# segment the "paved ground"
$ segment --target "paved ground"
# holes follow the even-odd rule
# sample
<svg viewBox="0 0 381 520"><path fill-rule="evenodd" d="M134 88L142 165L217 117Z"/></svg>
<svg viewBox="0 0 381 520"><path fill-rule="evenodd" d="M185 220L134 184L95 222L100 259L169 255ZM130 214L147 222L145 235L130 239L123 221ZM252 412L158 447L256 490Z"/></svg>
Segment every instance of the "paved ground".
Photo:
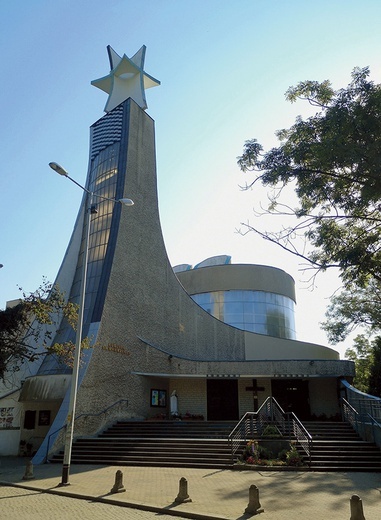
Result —
<svg viewBox="0 0 381 520"><path fill-rule="evenodd" d="M120 507L119 506L67 497L15 487L0 487L0 518L10 520L89 520L153 520L157 519L157 513L149 512L142 510ZM174 520L174 518L180 520L181 517L176 517L165 515L160 515L160 520Z"/></svg>
<svg viewBox="0 0 381 520"><path fill-rule="evenodd" d="M350 520L350 499L355 493L362 498L365 520L381 520L381 473L358 473L354 472L328 473L293 471L281 472L158 468L120 467L81 465L71 466L70 487L57 487L61 479L61 466L52 463L33 467L34 480L23 480L27 459L13 458L0 458L0 518L19 519L54 519L74 518L69 508L74 507L76 520L117 518L146 519L144 509L162 513L177 517L238 520L253 516L244 513L249 501L249 487L254 484L258 487L261 505L264 509L263 518L270 520L303 519L314 520ZM193 502L177 504L173 502L179 493L179 481L183 476L187 479L188 493ZM121 470L126 491L118 494L110 494L117 470ZM28 511L22 513L16 508L27 505ZM42 513L44 507L47 511L45 518Z"/></svg>

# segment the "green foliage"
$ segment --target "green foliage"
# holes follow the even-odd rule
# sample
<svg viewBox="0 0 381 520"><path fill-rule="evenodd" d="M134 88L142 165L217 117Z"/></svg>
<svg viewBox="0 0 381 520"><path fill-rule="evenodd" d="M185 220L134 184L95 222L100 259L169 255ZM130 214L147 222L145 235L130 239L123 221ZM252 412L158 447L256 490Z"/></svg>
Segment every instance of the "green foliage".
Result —
<svg viewBox="0 0 381 520"><path fill-rule="evenodd" d="M78 305L66 301L64 295L57 286L53 286L44 279L42 283L35 292L26 294L21 288L22 297L18 305L0 311L0 378L4 378L6 371L18 371L24 362L34 362L38 356L44 355L48 352L58 355L65 364L72 366L75 345L71 342L50 345L53 335L64 319L75 330L78 317ZM89 339L85 338L81 346L83 348L89 348Z"/></svg>
<svg viewBox="0 0 381 520"><path fill-rule="evenodd" d="M351 290L347 289L332 298L326 314L327 320L321 325L327 333L329 340L333 343L343 340L359 326L365 331L355 337L353 347L346 350L345 354L346 358L351 360L355 363L356 375L354 379L354 386L364 392L381 397L381 298L380 283L376 279L371 279L366 287L358 286L351 284Z"/></svg>
<svg viewBox="0 0 381 520"><path fill-rule="evenodd" d="M260 459L274 459L275 457L275 455L273 451L267 447L261 446L259 443L258 450L258 455Z"/></svg>
<svg viewBox="0 0 381 520"><path fill-rule="evenodd" d="M370 369L369 382L368 393L375 396L381 397L381 337L378 336L373 340L372 345L372 363Z"/></svg>
<svg viewBox="0 0 381 520"><path fill-rule="evenodd" d="M278 453L278 456L279 460L286 462L288 452L290 451L286 448L282 450Z"/></svg>
<svg viewBox="0 0 381 520"><path fill-rule="evenodd" d="M274 189L267 212L273 215L297 217L296 223L277 232L262 231L249 225L246 230L253 230L268 240L307 260L319 271L334 266L339 268L344 284L354 282L365 287L369 277L381 280L381 214L380 210L381 180L379 173L381 153L381 88L368 79L369 69L355 68L352 73L352 80L346 88L334 91L329 82L304 81L286 91L286 97L291 103L299 99L306 100L317 109L316 113L304 120L299 116L291 128L278 131L279 146L266 152L256 139L245 142L243 155L237 159L241 170L254 172L255 178L246 188L251 188L258 182ZM289 183L294 187L299 203L298 207L292 208L280 203L282 191ZM306 244L312 245L312 251L306 252Z"/></svg>
<svg viewBox="0 0 381 520"><path fill-rule="evenodd" d="M267 425L264 429L262 435L263 436L268 437L279 438L282 436L280 432L276 426L272 425Z"/></svg>
<svg viewBox="0 0 381 520"><path fill-rule="evenodd" d="M346 87L335 91L329 82L304 81L287 90L286 99L292 103L299 100L307 101L317 111L305 119L299 116L291 127L276 132L280 145L266 152L256 138L246 142L238 164L243 172L253 172L254 178L244 189L253 188L258 183L271 188L268 207L255 215L271 214L281 218L282 223L279 231L264 231L244 223L244 232L252 231L306 261L315 274L331 267L338 267L343 286L342 292L334 297L327 312L327 321L323 326L331 342L335 343L344 339L358 326L365 327L368 338L367 346L363 335L357 338L353 348L347 351L347 356L355 361L357 371L356 382L358 387L367 391L372 387L378 396L380 391L376 383L381 371L381 356L377 348L381 326L381 178L380 172L381 150L381 86L369 80L369 68L354 68L351 81ZM281 202L284 189L289 186L294 188L297 198L297 208Z"/></svg>
<svg viewBox="0 0 381 520"><path fill-rule="evenodd" d="M303 466L303 459L293 444L292 443L288 449L282 449L278 454L274 454L271 450L261 445L258 441L250 440L247 443L242 455L240 462L252 465L275 466L285 465L292 466Z"/></svg>
<svg viewBox="0 0 381 520"><path fill-rule="evenodd" d="M356 375L354 379L354 386L361 391L376 396L381 397L381 337L377 336L372 339L364 335L359 335L355 338L353 347L348 349L345 354L347 358L351 360L355 363L356 371Z"/></svg>
<svg viewBox="0 0 381 520"><path fill-rule="evenodd" d="M381 285L376 279L370 279L365 287L352 284L346 289L331 298L331 302L327 310L326 315L327 320L321 325L326 332L331 343L335 343L342 341L359 326L365 328L368 336L381 332Z"/></svg>
<svg viewBox="0 0 381 520"><path fill-rule="evenodd" d="M295 446L291 446L290 450L286 453L286 464L289 466L302 466L303 464L303 460L296 448Z"/></svg>
<svg viewBox="0 0 381 520"><path fill-rule="evenodd" d="M369 381L371 368L373 360L372 346L368 339L364 335L360 335L355 338L354 343L352 348L348 348L345 353L346 358L354 362L355 363L356 375L353 382L355 387L359 390L366 393L369 393Z"/></svg>

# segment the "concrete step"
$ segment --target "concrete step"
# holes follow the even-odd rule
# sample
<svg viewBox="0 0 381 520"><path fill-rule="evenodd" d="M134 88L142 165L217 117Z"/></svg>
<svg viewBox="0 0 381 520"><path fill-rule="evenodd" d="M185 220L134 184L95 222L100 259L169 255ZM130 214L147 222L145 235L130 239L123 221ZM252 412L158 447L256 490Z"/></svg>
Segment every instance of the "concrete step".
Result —
<svg viewBox="0 0 381 520"><path fill-rule="evenodd" d="M95 438L83 438L75 441L72 450L72 463L94 463L121 465L131 465L222 468L231 467L231 449L227 439L234 423L210 423L198 421L181 422L173 421L146 421L142 422L130 421L123 423L119 422ZM62 452L52 457L51 462L62 462L63 456Z"/></svg>
<svg viewBox="0 0 381 520"><path fill-rule="evenodd" d="M139 460L133 460L106 459L99 460L92 458L76 459L72 457L71 464L79 464L98 465L98 464L114 466L129 466L152 467L198 468L203 469L231 469L232 467L231 463L226 464L215 462L209 463L205 460L201 462L193 461L191 462L170 460L156 461L151 459ZM62 464L62 459L52 459L50 463L58 463Z"/></svg>
<svg viewBox="0 0 381 520"><path fill-rule="evenodd" d="M211 424L205 421L184 422L170 421L119 422L96 438L80 438L73 444L72 463L154 466L170 467L231 468L231 455L228 435L234 425L223 423ZM311 459L311 470L321 471L323 467L330 471L381 471L381 452L374 444L363 441L349 425L344 423L326 423L311 425L314 432ZM51 462L62 462L63 452L51 458ZM300 449L301 456L306 454Z"/></svg>

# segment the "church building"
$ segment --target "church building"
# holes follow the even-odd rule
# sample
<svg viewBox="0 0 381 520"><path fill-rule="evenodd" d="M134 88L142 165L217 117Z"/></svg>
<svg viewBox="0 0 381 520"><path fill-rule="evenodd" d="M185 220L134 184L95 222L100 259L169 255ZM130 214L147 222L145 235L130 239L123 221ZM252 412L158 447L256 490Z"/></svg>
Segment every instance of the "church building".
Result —
<svg viewBox="0 0 381 520"><path fill-rule="evenodd" d="M296 340L295 320L296 304L294 281L286 272L270 266L233 264L229 256L221 255L208 259L193 267L187 264L171 267L166 253L158 212L154 122L146 111L145 89L158 85L158 81L144 71L145 46L131 58L121 57L109 46L110 74L91 83L109 94L104 115L90 127L89 162L84 194L72 235L56 281L71 301L79 302L84 258L88 249L87 280L85 291L83 335L90 337L93 347L86 353L80 371L75 415L93 415L87 421L76 421L74 436L95 435L117 419L141 420L190 414L207 420L238 421L247 411L256 411L268 396L273 396L286 411L293 411L301 420L319 416L334 417L340 413L339 400L341 379L351 381L354 375L354 363L339 359L339 354L328 347ZM21 448L31 450L36 464L44 461L48 453L62 447L62 430L68 414L71 371L50 354L43 359L24 369L12 379L12 384L0 387L0 411L7 427L0 428L0 454L18 454ZM75 339L75 332L63 324L52 337L55 342ZM128 208L117 202L127 197L135 202ZM177 396L176 410L171 409L171 396Z"/></svg>

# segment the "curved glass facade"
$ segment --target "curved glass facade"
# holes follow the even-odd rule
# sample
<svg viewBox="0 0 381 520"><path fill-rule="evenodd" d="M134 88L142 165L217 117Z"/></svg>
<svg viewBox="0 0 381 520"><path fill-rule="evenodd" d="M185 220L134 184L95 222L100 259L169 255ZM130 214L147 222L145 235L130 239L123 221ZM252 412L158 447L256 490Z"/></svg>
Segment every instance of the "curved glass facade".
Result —
<svg viewBox="0 0 381 520"><path fill-rule="evenodd" d="M261 291L247 290L227 290L196 294L191 296L193 300L205 310L218 319L228 324L243 330L276 337L288 339L296 339L295 322L295 304L293 300L283 295Z"/></svg>
<svg viewBox="0 0 381 520"><path fill-rule="evenodd" d="M88 258L86 294L84 314L84 326L90 322L98 291L111 228L111 222L115 203L101 197L113 199L116 193L119 142L100 152L92 162L88 188L94 195L93 201L97 212L91 215ZM79 301L80 286L83 273L84 246L86 229L83 229L82 241L75 274L71 289L69 301L76 303ZM73 370L60 362L56 356L51 355L45 357L38 374L69 373ZM75 331L69 326L65 326L56 334L55 342L75 341ZM87 207L87 200L84 207Z"/></svg>

